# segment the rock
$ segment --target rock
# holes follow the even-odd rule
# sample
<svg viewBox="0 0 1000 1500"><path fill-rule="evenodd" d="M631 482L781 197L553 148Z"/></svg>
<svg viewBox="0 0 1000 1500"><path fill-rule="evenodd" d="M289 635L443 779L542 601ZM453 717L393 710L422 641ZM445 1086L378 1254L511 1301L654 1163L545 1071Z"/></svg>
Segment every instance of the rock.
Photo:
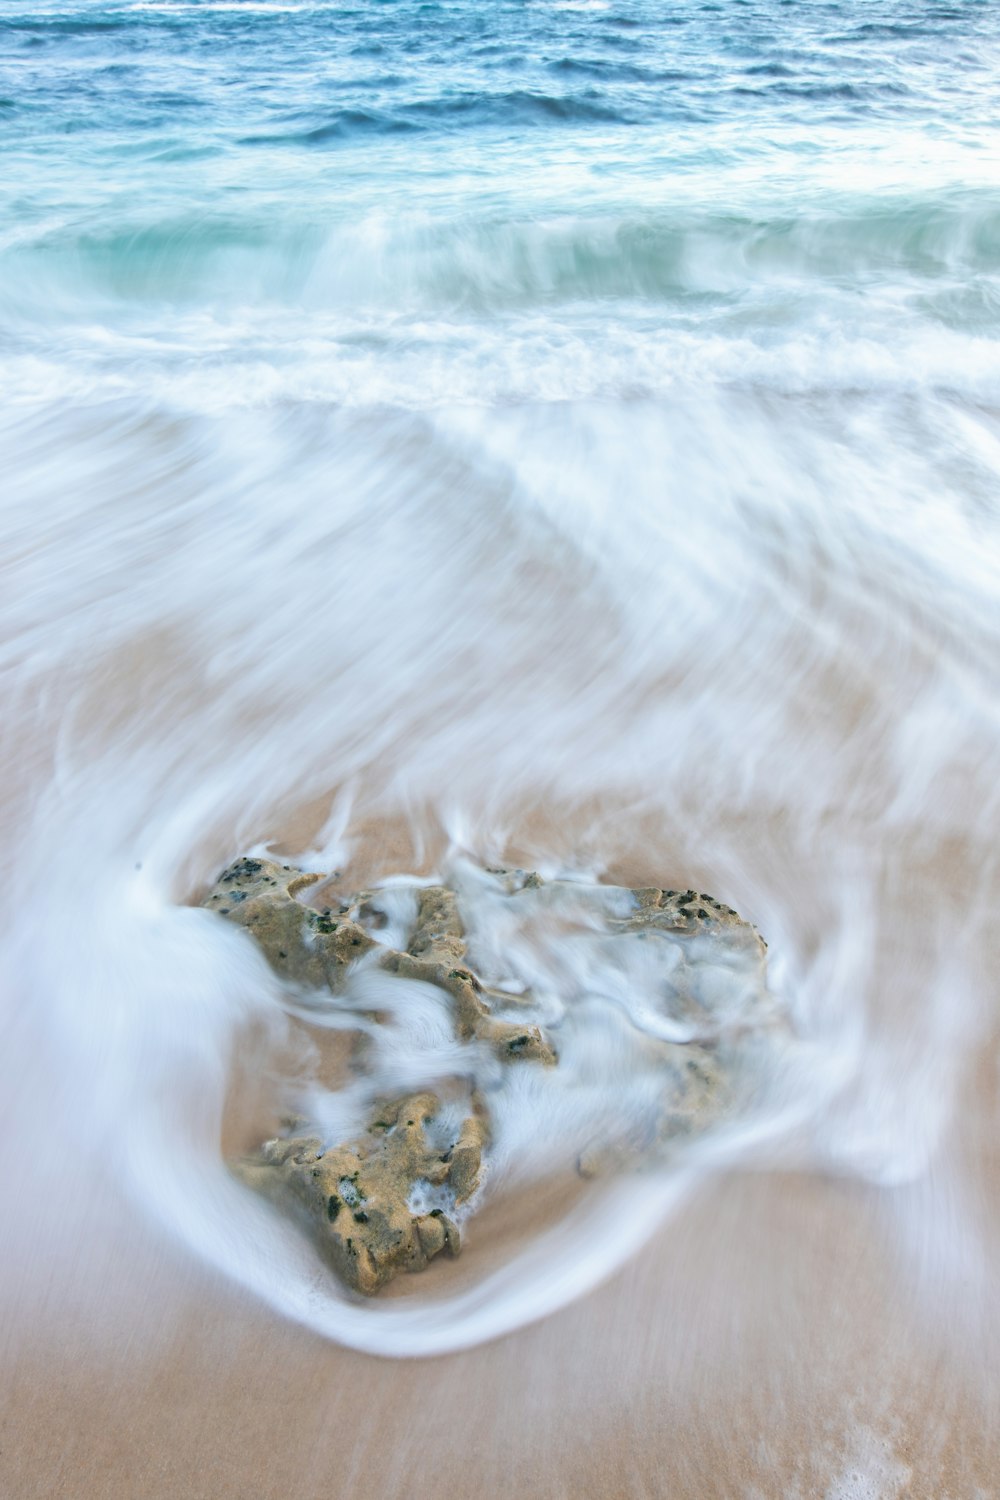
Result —
<svg viewBox="0 0 1000 1500"><path fill-rule="evenodd" d="M452 1183L455 1197L471 1194L478 1182L479 1151L469 1149L479 1122L466 1120L452 1154L447 1160L428 1140L425 1128L438 1112L441 1102L433 1093L421 1093L381 1104L362 1139L327 1148L318 1136L295 1136L266 1142L258 1159L243 1162L238 1170L244 1180L277 1202L297 1204L337 1272L351 1288L370 1296L400 1271L420 1270L446 1247L454 1256L460 1252L459 1228L441 1208L419 1213L410 1204L421 1188L447 1186L458 1163L458 1179Z"/></svg>
<svg viewBox="0 0 1000 1500"><path fill-rule="evenodd" d="M451 1150L448 1179L455 1194L456 1203L461 1204L470 1198L478 1186L482 1162L482 1155L486 1137L486 1128L482 1119L472 1115L463 1122L457 1142Z"/></svg>
<svg viewBox="0 0 1000 1500"><path fill-rule="evenodd" d="M507 959L500 938L476 970L471 964L459 896L446 885L405 888L390 921L388 892L336 893L330 879L269 860L244 858L225 870L203 905L250 931L273 968L288 984L338 995L353 968L366 965L434 987L446 996L461 1062L454 1079L428 1079L435 1089L380 1099L355 1139L331 1142L306 1120L236 1167L242 1179L305 1221L339 1275L352 1289L369 1296L400 1272L421 1269L443 1251L460 1252L459 1222L474 1205L490 1143L490 1113L515 1075L484 1060L489 1054L515 1070L537 1067L539 1084L560 1061L532 993L505 977ZM556 949L559 977L565 960L577 964L577 978L568 977L562 1025L578 1047L569 1089L586 1101L596 1067L609 1092L601 1101L602 1129L588 1142L581 1133L568 1160L585 1178L600 1177L659 1160L740 1106L747 1034L756 1042L777 1024L764 982L766 944L732 909L694 890L628 889L543 881L531 872L503 869L478 873L488 884L474 888L500 934L535 929L569 939L569 947ZM574 1021L575 993L586 1017L597 1003L620 1019L579 1050L585 1020ZM365 1039L352 1064L364 1088L366 1051L379 1018L368 1012ZM608 1073L604 1045L626 1049L615 1053L617 1072ZM528 1143L534 1162L545 1158L546 1142Z"/></svg>
<svg viewBox="0 0 1000 1500"><path fill-rule="evenodd" d="M454 892L440 885L421 889L417 922L404 953L376 943L359 920L373 893L363 892L348 901L314 910L296 898L322 877L269 861L244 858L227 868L203 904L250 930L273 968L283 977L301 985L338 990L350 965L377 948L376 962L387 971L436 985L453 997L457 1034L462 1041L476 1038L487 1042L503 1062L535 1061L554 1066L556 1052L537 1026L505 1022L492 1016L482 983L465 964L465 943Z"/></svg>
<svg viewBox="0 0 1000 1500"><path fill-rule="evenodd" d="M584 1178L605 1177L628 1170L645 1161L661 1161L668 1150L723 1117L730 1101L725 1070L706 1048L690 1044L681 1046L664 1042L662 1046L664 1086L658 1109L643 1129L632 1130L613 1142L598 1137L581 1151L577 1164L578 1170Z"/></svg>
<svg viewBox="0 0 1000 1500"><path fill-rule="evenodd" d="M652 888L642 888L631 891L635 908L623 919L609 918L610 930L626 933L658 931L685 937L696 937L702 934L724 940L729 953L739 949L751 960L763 965L767 946L756 929L733 910L707 895L689 890L682 892Z"/></svg>
<svg viewBox="0 0 1000 1500"><path fill-rule="evenodd" d="M303 905L296 897L321 877L269 861L246 858L237 861L225 871L203 904L250 930L272 966L282 977L309 987L338 989L349 966L375 946L374 941L359 923L325 908L321 911Z"/></svg>

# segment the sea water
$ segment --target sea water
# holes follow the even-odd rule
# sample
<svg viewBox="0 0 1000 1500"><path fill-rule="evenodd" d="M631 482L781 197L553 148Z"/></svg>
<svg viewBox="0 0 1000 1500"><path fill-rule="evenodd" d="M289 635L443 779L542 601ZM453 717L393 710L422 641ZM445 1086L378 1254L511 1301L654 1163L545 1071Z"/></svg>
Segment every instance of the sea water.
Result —
<svg viewBox="0 0 1000 1500"><path fill-rule="evenodd" d="M78 1268L123 1212L335 1340L386 1355L444 1352L505 1332L583 1294L671 1221L708 1173L789 1166L899 1190L899 1255L915 1258L935 1296L992 1319L996 1231L982 1211L984 1148L995 1130L988 1045L996 1023L1000 696L1000 14L992 3L903 0L588 0L340 4L287 0L4 0L0 22L0 655L6 884L0 940L5 1263L23 1286L68 1238ZM627 1234L553 1229L469 1290L359 1307L227 1172L219 1132L241 1037L285 1035L290 999L247 939L194 904L226 860L254 847L328 871L364 850L363 829L404 827L408 852L380 877L476 869L511 853L564 880L691 885L735 906L769 941L769 986L800 1049L779 1099L711 1153L612 1186ZM502 944L502 916L472 900L481 936ZM544 1128L544 1103L525 1090L524 1136Z"/></svg>

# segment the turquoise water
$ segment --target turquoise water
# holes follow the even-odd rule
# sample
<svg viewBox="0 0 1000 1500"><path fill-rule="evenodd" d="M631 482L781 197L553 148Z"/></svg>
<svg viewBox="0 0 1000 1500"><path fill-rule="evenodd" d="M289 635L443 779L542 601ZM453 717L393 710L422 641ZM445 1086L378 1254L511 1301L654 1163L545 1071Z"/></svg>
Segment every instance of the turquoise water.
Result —
<svg viewBox="0 0 1000 1500"><path fill-rule="evenodd" d="M0 316L8 386L20 399L55 391L135 394L185 406L291 399L412 403L656 393L693 379L756 380L781 387L887 382L920 379L959 384L994 378L997 313L1000 21L992 4L852 3L368 5L204 3L33 5L11 0L0 18L0 90L4 164L0 193Z"/></svg>
<svg viewBox="0 0 1000 1500"><path fill-rule="evenodd" d="M636 1184L629 1243L567 1228L558 1277L528 1248L507 1274L431 1306L359 1311L260 1219L226 1172L218 1141L231 1048L248 1019L279 1033L290 1000L234 933L187 904L237 853L271 846L324 870L352 859L364 820L397 819L414 838L402 865L518 858L548 873L703 888L753 919L770 943L771 983L804 1045L778 1110L725 1148L726 1169L771 1166L791 1135L802 1171L928 1189L901 1209L900 1242L943 1299L959 1277L993 1318L997 1233L963 1218L941 1181L982 1187L964 1083L995 1009L1000 636L1000 9L988 1L594 0L590 3L5 3L0 18L0 706L6 728L0 809L13 879L0 929L4 1089L11 1105L0 1162L26 1209L4 1230L7 1256L44 1264L49 1202L76 1223L75 1276L135 1213L288 1314L354 1346L390 1354L444 1352L504 1332L585 1293L666 1222L697 1174ZM588 988L567 934L552 930L545 962ZM89 1184L98 1160L127 1209L95 1208ZM514 1135L545 1132L545 1107L527 1091ZM47 1190L67 1131L79 1156L74 1178Z"/></svg>

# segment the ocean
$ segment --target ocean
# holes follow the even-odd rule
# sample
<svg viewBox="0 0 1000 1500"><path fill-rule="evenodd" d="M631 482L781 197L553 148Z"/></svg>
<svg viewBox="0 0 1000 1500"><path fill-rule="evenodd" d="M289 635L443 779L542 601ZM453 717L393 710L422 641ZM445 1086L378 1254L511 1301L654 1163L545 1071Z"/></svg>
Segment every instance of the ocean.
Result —
<svg viewBox="0 0 1000 1500"><path fill-rule="evenodd" d="M754 1244L757 1368L804 1390L849 1293L833 1271L838 1243L877 1244L878 1275L856 1250L858 1340L895 1309L878 1358L845 1353L836 1384L895 1390L877 1421L870 1396L841 1443L842 1394L811 1394L824 1439L797 1437L802 1495L994 1494L947 1453L958 1415L921 1448L914 1369L944 1369L939 1388L987 1446L986 1473L997 1454L996 1094L1000 768L1000 10L988 0L440 0L274 0L4 0L0 8L0 819L9 872L0 929L4 1317L48 1327L67 1292L90 1338L135 1325L137 1303L203 1276L358 1355L454 1355L539 1322L557 1350L566 1310L674 1254L718 1263L716 1333L750 1316L737 1247ZM542 1227L528 1216L497 1260L472 1219L459 1282L436 1269L377 1305L356 1303L230 1174L223 1135L237 1094L277 1088L292 1001L249 940L197 905L226 862L248 852L368 880L460 878L483 946L514 941L476 871L513 864L565 883L694 888L733 906L768 941L768 991L791 1036L779 1081L705 1148L588 1196ZM497 1202L522 1153L612 1113L632 1086L622 1058L594 1082L604 1019L560 1098L514 1088L490 1184ZM682 1334L667 1291L627 1304L649 1361L675 1342L690 1369L714 1336L693 1310ZM545 936L553 1015L570 1014L605 983L556 923ZM782 1495L763 1444L743 1486L676 1475L665 1493ZM796 1182L810 1212L764 1213L753 1194ZM409 1065L394 1054L368 1092L410 1079L424 1039L415 1026ZM144 1293L114 1291L135 1251Z"/></svg>

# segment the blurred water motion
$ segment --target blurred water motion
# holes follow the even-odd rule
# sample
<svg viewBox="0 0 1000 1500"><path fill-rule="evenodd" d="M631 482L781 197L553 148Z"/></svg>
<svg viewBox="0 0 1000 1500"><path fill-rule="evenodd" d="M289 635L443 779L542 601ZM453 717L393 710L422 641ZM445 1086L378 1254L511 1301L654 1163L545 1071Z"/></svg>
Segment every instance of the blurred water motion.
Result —
<svg viewBox="0 0 1000 1500"><path fill-rule="evenodd" d="M976 1346L996 1329L995 1080L1000 719L1000 247L997 11L978 5L861 4L677 6L232 4L9 0L0 19L0 348L0 663L5 747L0 806L9 871L0 948L4 1191L15 1203L0 1248L21 1293L68 1253L83 1282L131 1215L296 1319L352 1347L393 1355L456 1350L532 1321L600 1282L719 1170L789 1168L877 1185L922 1310ZM355 1307L227 1174L219 1134L240 1048L282 1045L289 997L246 939L191 905L227 860L251 847L382 878L521 858L546 874L705 889L752 920L770 943L770 985L803 1044L793 1096L718 1156L614 1186L629 1241L596 1233L607 1205L566 1221L560 1243L525 1233L500 1279L421 1303ZM681 1234L713 1235L696 1210Z"/></svg>

